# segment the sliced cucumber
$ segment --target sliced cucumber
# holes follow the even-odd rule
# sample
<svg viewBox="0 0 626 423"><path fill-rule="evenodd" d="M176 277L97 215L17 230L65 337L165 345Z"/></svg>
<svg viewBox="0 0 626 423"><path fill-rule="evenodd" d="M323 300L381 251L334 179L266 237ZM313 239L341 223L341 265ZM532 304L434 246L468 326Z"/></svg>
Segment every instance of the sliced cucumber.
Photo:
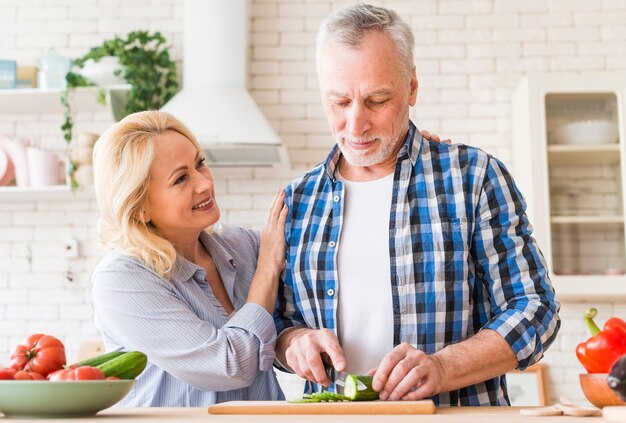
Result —
<svg viewBox="0 0 626 423"><path fill-rule="evenodd" d="M305 394L302 399L298 399L288 400L289 403L305 403L328 402L335 402L346 401L349 399L343 395L338 394L328 391L323 391L310 394Z"/></svg>
<svg viewBox="0 0 626 423"><path fill-rule="evenodd" d="M350 401L368 401L377 400L379 396L378 392L374 391L372 387L373 376L363 376L350 374L346 377L343 395L328 391L317 392L310 394L305 394L302 399L298 399L288 400L289 403L306 403L327 402Z"/></svg>
<svg viewBox="0 0 626 423"><path fill-rule="evenodd" d="M348 400L355 401L368 401L375 400L379 398L378 392L374 391L372 387L373 376L359 376L350 374L346 377L344 391L344 395Z"/></svg>
<svg viewBox="0 0 626 423"><path fill-rule="evenodd" d="M291 399L286 402L290 403L316 403L321 402L321 400L317 398L303 398L299 399Z"/></svg>

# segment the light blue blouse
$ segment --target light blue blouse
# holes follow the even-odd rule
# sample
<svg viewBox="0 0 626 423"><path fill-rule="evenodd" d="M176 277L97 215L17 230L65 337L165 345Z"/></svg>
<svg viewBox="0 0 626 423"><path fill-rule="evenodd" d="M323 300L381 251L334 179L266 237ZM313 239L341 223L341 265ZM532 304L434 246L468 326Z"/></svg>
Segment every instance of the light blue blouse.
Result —
<svg viewBox="0 0 626 423"><path fill-rule="evenodd" d="M257 232L232 226L220 225L220 229L212 234L202 233L200 239L212 257L236 311L229 316L214 295L205 279L206 274L204 269L179 256L170 281L163 279L139 261L117 252L109 252L98 265L92 277L92 290L96 327L102 334L107 352L137 350L146 353L149 361L145 371L137 378L134 390L118 404L127 407L169 406L185 406L198 407L231 400L278 400L284 397L272 368L276 332L272 316L259 305L245 302L257 262L259 240Z"/></svg>

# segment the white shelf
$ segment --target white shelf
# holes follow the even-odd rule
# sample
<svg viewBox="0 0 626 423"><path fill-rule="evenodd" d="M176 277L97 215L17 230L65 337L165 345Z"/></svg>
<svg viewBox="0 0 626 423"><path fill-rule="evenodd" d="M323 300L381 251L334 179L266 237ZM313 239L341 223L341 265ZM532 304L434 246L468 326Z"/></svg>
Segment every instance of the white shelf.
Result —
<svg viewBox="0 0 626 423"><path fill-rule="evenodd" d="M16 114L37 113L61 113L63 109L60 99L62 89L47 89L25 88L23 89L8 89L0 90L0 113ZM82 112L92 112L105 110L110 107L110 100L106 107L97 102L97 94L100 89L104 89L108 98L112 92L125 92L130 89L130 85L126 84L103 87L80 87L75 89L71 94L75 107L73 108Z"/></svg>
<svg viewBox="0 0 626 423"><path fill-rule="evenodd" d="M615 165L619 163L620 159L620 148L619 144L603 144L601 145L550 145L547 147L548 151L548 158L550 166L569 166L592 165Z"/></svg>
<svg viewBox="0 0 626 423"><path fill-rule="evenodd" d="M92 186L80 187L73 193L68 185L52 185L54 186L36 187L26 187L8 186L0 187L0 202L7 201L26 201L49 200L82 200L95 198L95 194Z"/></svg>
<svg viewBox="0 0 626 423"><path fill-rule="evenodd" d="M551 223L556 224L615 224L624 223L624 215L606 215L602 216L582 215L564 215L560 216L551 216Z"/></svg>
<svg viewBox="0 0 626 423"><path fill-rule="evenodd" d="M613 301L626 299L626 275L611 276L605 275L592 275L562 276L552 274L551 280L559 300L580 301L593 301L602 300Z"/></svg>

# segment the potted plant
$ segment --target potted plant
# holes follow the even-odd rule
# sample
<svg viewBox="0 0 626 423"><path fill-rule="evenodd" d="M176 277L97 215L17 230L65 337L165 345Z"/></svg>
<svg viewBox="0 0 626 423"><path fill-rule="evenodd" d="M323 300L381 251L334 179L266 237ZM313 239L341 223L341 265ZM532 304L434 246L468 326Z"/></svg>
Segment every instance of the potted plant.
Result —
<svg viewBox="0 0 626 423"><path fill-rule="evenodd" d="M99 46L93 48L83 56L74 60L72 69L66 74L67 86L60 96L64 109L64 121L61 127L64 137L69 146L73 137L73 112L69 96L72 90L78 87L93 86L97 84L80 74L80 70L90 61L99 62L102 58L113 56L119 60L120 67L115 71L115 75L122 78L126 83L130 84L130 89L126 95L125 104L122 111L114 117L118 120L127 115L138 111L159 109L178 92L178 81L175 63L171 60L165 38L159 32L151 33L144 31L136 31L129 33L125 38L117 37L106 40ZM72 189L76 189L78 184L72 176L76 165L70 160L68 168ZM99 89L98 94L98 102L105 104L105 89Z"/></svg>

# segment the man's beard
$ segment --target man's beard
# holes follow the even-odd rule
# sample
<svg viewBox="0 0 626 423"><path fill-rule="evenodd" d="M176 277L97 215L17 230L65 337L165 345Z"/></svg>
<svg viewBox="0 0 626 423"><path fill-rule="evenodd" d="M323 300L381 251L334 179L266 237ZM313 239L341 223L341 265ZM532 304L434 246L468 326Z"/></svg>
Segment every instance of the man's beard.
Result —
<svg viewBox="0 0 626 423"><path fill-rule="evenodd" d="M374 166L381 163L390 157L396 149L400 136L398 133L394 133L386 136L380 135L370 135L363 137L347 137L340 134L336 136L337 141L344 158L351 166L364 167ZM366 150L353 150L348 143L348 139L354 143L366 143L373 140L373 146ZM372 153L372 148L379 148Z"/></svg>

